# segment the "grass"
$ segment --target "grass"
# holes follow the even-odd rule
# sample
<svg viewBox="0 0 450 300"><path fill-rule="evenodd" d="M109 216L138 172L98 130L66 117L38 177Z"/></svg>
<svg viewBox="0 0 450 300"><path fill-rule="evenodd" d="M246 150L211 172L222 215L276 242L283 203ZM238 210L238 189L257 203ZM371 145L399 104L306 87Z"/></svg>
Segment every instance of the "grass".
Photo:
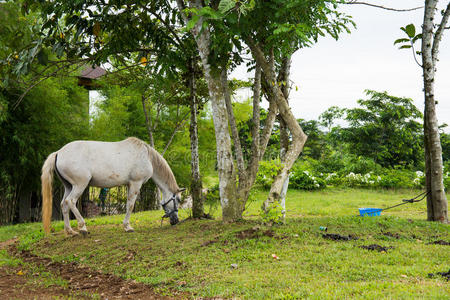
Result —
<svg viewBox="0 0 450 300"><path fill-rule="evenodd" d="M174 290L190 292L194 296L255 299L278 298L282 299L299 298L322 299L347 298L387 298L404 299L419 298L448 299L450 295L450 285L439 277L429 278L428 273L445 272L450 269L450 255L449 246L427 244L436 240L450 240L450 226L424 221L426 214L425 202L404 205L382 213L381 217L358 217L358 207L385 207L396 204L419 193L414 191L329 190L318 192L289 191L287 203L287 220L284 226L265 227L259 224L259 209L267 192L259 190L254 195L255 200L249 207L244 221L232 224L223 224L218 220L187 221L173 227L166 224L160 227L161 212L146 212L133 214L131 220L136 231L130 235L124 232L121 224L124 216L107 217L88 219L87 226L91 233L88 238L68 238L63 235L61 222L54 222L57 233L44 238L38 232L36 224L16 227L19 232L28 232L20 238L22 247L32 249L34 253L64 262L73 261L107 272L149 284L163 294L170 294ZM323 238L319 226L326 226L329 233L357 236L359 240L343 241L334 241ZM377 244L386 247L394 247L386 252L369 251L359 246ZM11 235L15 226L0 227L0 238ZM182 212L182 218L188 216L188 212ZM221 215L218 208L214 215Z"/></svg>

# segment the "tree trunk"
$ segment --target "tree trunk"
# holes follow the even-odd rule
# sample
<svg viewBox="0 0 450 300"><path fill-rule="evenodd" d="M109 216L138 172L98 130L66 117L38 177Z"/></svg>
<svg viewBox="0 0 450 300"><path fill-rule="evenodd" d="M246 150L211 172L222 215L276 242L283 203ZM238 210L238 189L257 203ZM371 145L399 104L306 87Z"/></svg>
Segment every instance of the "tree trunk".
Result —
<svg viewBox="0 0 450 300"><path fill-rule="evenodd" d="M193 218L201 218L205 215L203 206L202 187L202 183L200 175L199 160L198 133L197 117L198 109L198 100L196 94L195 71L195 62L193 59L191 62L189 78L190 100L191 100L190 111L191 116L190 129L191 163L191 186L192 208Z"/></svg>
<svg viewBox="0 0 450 300"><path fill-rule="evenodd" d="M281 115L288 128L292 135L292 142L286 154L285 161L281 171L275 178L270 190L268 197L263 206L263 209L266 210L270 207L272 203L279 202L283 185L293 164L298 157L302 150L307 138L297 121L290 108L277 81L277 77L275 75L274 65L273 61L269 62L266 58L260 46L250 37L246 37L246 42L252 53L253 58L260 64L265 75L264 77L270 87Z"/></svg>
<svg viewBox="0 0 450 300"><path fill-rule="evenodd" d="M202 28L203 20L201 16L191 31L196 41L202 64L211 102L213 119L215 130L217 154L217 162L219 181L220 198L222 210L222 217L224 222L232 222L242 218L241 205L236 196L236 175L233 166L233 161L231 149L231 142L228 130L228 123L227 112L220 77L220 70L214 69L209 62L208 58L210 53L210 27ZM185 7L183 1L177 0L177 4L182 16L187 23L188 18L183 11ZM199 0L188 2L192 7L199 8L203 7L203 2Z"/></svg>
<svg viewBox="0 0 450 300"><path fill-rule="evenodd" d="M291 62L291 58L286 56L283 60L278 78L278 82L281 82L283 96L284 96L287 102L289 98L289 90L290 88L289 81ZM288 152L289 144L289 134L287 126L283 119L284 118L280 118L280 160L284 165L286 158L286 153ZM289 176L287 176L283 185L280 196L280 205L282 210L283 222L286 214L286 206L285 208L286 200L286 196L289 184Z"/></svg>
<svg viewBox="0 0 450 300"><path fill-rule="evenodd" d="M274 115L273 108L269 111L262 138L260 132L260 109L261 87L261 67L256 63L255 72L255 77L253 89L253 101L252 134L251 156L246 169L245 170L244 175L239 177L239 182L238 197L243 200L242 212L245 210L245 205L250 194L250 191L255 181L259 166L259 162L262 158L261 152L264 152L267 145L265 141L269 139L274 123Z"/></svg>
<svg viewBox="0 0 450 300"><path fill-rule="evenodd" d="M231 97L228 86L227 71L224 69L222 69L221 76L221 80L223 88L225 100L226 107L228 116L229 124L231 130L234 146L236 161L237 164L239 181L245 177L245 165L244 158L241 146L240 139L234 114L231 99Z"/></svg>
<svg viewBox="0 0 450 300"><path fill-rule="evenodd" d="M434 81L438 46L441 36L433 34L435 13L436 7L438 1L434 0L426 0L425 7L422 37L422 63L424 83L425 104L424 119L425 153L426 169L425 173L427 177L426 181L429 194L427 198L427 204L428 220L433 221L438 221L444 223L448 223L447 200L445 194L443 182L443 171L442 150L440 142L436 112L436 102L434 96ZM442 23L445 27L445 15ZM450 12L448 7L446 11Z"/></svg>

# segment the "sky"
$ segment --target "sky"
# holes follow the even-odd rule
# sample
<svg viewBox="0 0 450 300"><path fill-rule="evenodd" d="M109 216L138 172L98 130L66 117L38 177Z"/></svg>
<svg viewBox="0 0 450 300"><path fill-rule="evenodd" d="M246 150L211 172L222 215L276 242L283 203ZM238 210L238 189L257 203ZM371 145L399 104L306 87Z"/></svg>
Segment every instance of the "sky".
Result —
<svg viewBox="0 0 450 300"><path fill-rule="evenodd" d="M411 98L419 109L423 111L424 96L422 91L423 87L421 68L415 63L411 49L398 50L398 45L392 45L396 39L405 37L400 27L413 23L416 27L416 31L420 31L423 20L423 9L410 12L394 12L361 5L343 5L342 11L352 16L357 26L350 34L343 34L337 42L331 37L323 38L310 48L301 49L294 54L292 59L291 80L298 87L298 91L292 88L290 96L290 105L295 116L306 120L317 119L319 115L329 107L333 105L344 108L356 107L358 99L366 98L364 91L368 89L379 91L385 91L394 96ZM435 97L438 102L437 111L439 124L446 123L450 126L450 30L447 30L441 42L438 65L435 80ZM369 1L371 3L396 8L409 8L423 6L424 0ZM247 74L243 67L232 73L230 77L243 78L254 74ZM439 7L443 7L448 2L441 0ZM450 128L446 127L445 131L450 133ZM420 40L416 45L420 47Z"/></svg>

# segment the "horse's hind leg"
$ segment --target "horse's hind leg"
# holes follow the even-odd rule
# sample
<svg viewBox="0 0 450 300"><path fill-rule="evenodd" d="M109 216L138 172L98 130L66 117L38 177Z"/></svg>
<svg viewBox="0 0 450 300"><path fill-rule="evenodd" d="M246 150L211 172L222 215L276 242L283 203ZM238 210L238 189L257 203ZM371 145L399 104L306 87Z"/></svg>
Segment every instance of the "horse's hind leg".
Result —
<svg viewBox="0 0 450 300"><path fill-rule="evenodd" d="M133 210L135 202L142 184L142 182L133 182L135 181L128 183L128 194L127 201L126 214L123 223L124 228L126 232L133 232L134 230L130 225L129 221L131 213Z"/></svg>
<svg viewBox="0 0 450 300"><path fill-rule="evenodd" d="M65 200L64 199L65 202L69 207L75 216L77 220L78 224L78 228L83 235L87 235L87 229L85 223L85 222L76 206L76 202L81 196L83 192L88 185L89 181L84 184L80 185L73 185L72 190ZM77 232L73 231L72 234L77 234Z"/></svg>
<svg viewBox="0 0 450 300"><path fill-rule="evenodd" d="M63 198L61 202L61 207L63 215L64 221L64 229L66 233L70 235L77 234L75 231L73 231L70 225L69 212L69 207L66 201L65 200L70 193L72 189L71 185L65 184L64 183L65 190Z"/></svg>

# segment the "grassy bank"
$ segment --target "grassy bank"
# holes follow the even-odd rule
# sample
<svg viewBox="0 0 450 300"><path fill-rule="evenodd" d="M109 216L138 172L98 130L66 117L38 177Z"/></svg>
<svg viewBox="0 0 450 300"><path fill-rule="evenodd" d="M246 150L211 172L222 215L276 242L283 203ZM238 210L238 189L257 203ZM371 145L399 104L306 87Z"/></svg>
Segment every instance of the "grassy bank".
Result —
<svg viewBox="0 0 450 300"><path fill-rule="evenodd" d="M339 298L391 298L400 299L421 298L448 299L450 295L450 285L440 276L429 278L428 273L447 272L450 268L450 246L429 244L439 240L450 241L450 226L424 221L426 214L425 203L408 204L382 213L381 217L357 217L357 207L385 207L399 203L405 198L410 198L419 192L411 191L328 190L323 192L289 192L287 206L288 219L285 226L264 227L259 224L259 208L267 192L259 191L254 194L255 199L246 213L246 220L235 224L224 225L218 220L186 221L174 227L165 224L160 228L161 212L148 212L133 214L131 220L136 232L129 234L124 233L121 225L122 216L96 218L88 220L88 228L91 233L88 238L66 238L61 231L43 239L36 231L37 225L27 225L28 232L22 239L22 246L32 249L34 253L64 262L73 261L107 272L149 284L162 293L170 293L174 290L190 292L195 296L252 298L310 298L314 299ZM324 233L351 236L351 240L335 240L323 238ZM0 227L0 237L4 238L14 232L14 226ZM375 244L383 248L372 251L361 247ZM62 229L62 223L54 223L57 230ZM319 230L320 226L328 227L327 232ZM214 215L221 214L218 208ZM182 212L183 216L187 216L189 212Z"/></svg>

